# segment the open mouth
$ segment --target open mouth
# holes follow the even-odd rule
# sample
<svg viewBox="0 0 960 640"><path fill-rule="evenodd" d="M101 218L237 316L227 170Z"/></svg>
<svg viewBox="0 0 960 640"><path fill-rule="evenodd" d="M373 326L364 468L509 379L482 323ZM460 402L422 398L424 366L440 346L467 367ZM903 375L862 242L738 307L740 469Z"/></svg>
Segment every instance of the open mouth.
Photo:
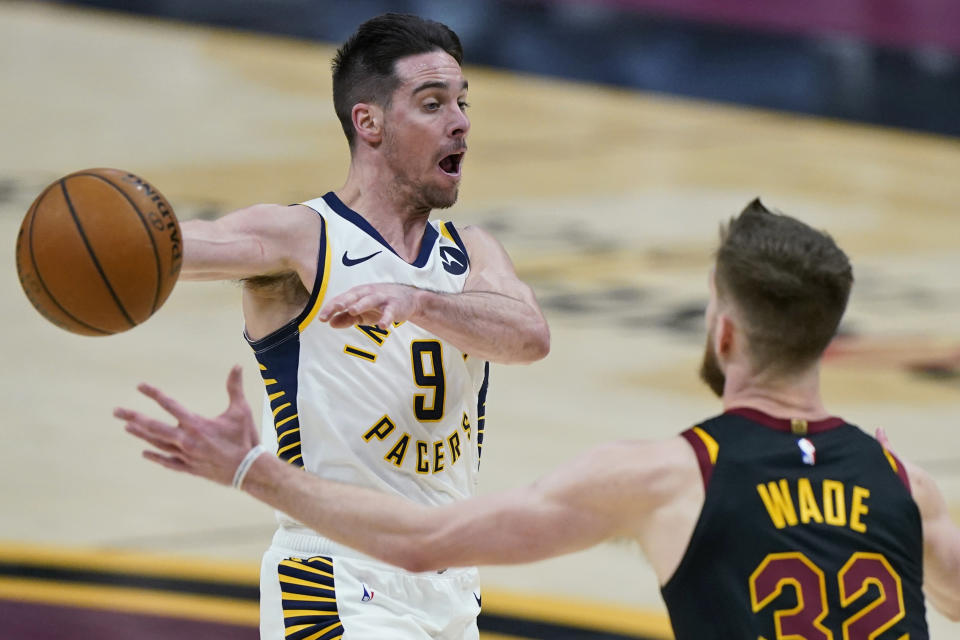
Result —
<svg viewBox="0 0 960 640"><path fill-rule="evenodd" d="M464 154L462 152L449 155L443 158L439 163L440 169L446 174L452 176L460 176L461 172L462 161Z"/></svg>

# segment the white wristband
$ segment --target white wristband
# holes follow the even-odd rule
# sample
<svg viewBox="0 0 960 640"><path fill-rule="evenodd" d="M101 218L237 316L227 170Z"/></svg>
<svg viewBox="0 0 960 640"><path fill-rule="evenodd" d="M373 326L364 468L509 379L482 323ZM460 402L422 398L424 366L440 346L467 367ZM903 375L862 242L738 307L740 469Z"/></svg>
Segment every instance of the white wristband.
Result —
<svg viewBox="0 0 960 640"><path fill-rule="evenodd" d="M242 489L242 484L249 470L256 459L262 454L268 451L262 444L257 444L245 456L238 466L233 477L232 486L238 489Z"/></svg>

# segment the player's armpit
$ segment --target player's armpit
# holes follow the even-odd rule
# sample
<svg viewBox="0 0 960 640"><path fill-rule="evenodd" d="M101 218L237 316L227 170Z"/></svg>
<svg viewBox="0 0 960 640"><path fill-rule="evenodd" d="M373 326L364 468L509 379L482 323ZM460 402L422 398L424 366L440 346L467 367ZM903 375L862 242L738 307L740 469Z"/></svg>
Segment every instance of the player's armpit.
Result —
<svg viewBox="0 0 960 640"><path fill-rule="evenodd" d="M316 271L319 244L321 217L307 207L261 204L234 211L212 221L194 220L182 222L181 226L184 237L184 257L181 277L195 280L240 279L295 271L310 290Z"/></svg>

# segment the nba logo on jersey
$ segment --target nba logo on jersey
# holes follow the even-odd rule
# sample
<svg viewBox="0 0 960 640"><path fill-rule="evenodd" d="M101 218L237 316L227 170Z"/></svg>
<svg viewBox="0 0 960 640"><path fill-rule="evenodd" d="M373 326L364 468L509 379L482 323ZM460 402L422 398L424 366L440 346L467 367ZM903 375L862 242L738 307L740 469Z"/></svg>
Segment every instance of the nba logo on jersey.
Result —
<svg viewBox="0 0 960 640"><path fill-rule="evenodd" d="M363 590L363 595L361 599L362 602L369 602L374 597L374 593L372 590L368 590L365 584L361 583Z"/></svg>
<svg viewBox="0 0 960 640"><path fill-rule="evenodd" d="M802 456L802 463L813 466L815 463L816 448L812 442L806 438L800 438L797 442L799 448L800 448Z"/></svg>

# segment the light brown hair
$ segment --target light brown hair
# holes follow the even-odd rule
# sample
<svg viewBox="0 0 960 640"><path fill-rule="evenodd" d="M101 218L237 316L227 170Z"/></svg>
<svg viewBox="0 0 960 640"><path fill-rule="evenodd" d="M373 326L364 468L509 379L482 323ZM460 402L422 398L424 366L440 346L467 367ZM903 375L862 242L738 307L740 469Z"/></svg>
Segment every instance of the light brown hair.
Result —
<svg viewBox="0 0 960 640"><path fill-rule="evenodd" d="M808 366L818 359L834 336L846 307L853 281L852 268L848 258L829 235L791 217L770 211L756 198L738 215L721 228L721 239L716 258L715 282L719 299L733 304L740 313L754 365L761 369L791 371Z"/></svg>

